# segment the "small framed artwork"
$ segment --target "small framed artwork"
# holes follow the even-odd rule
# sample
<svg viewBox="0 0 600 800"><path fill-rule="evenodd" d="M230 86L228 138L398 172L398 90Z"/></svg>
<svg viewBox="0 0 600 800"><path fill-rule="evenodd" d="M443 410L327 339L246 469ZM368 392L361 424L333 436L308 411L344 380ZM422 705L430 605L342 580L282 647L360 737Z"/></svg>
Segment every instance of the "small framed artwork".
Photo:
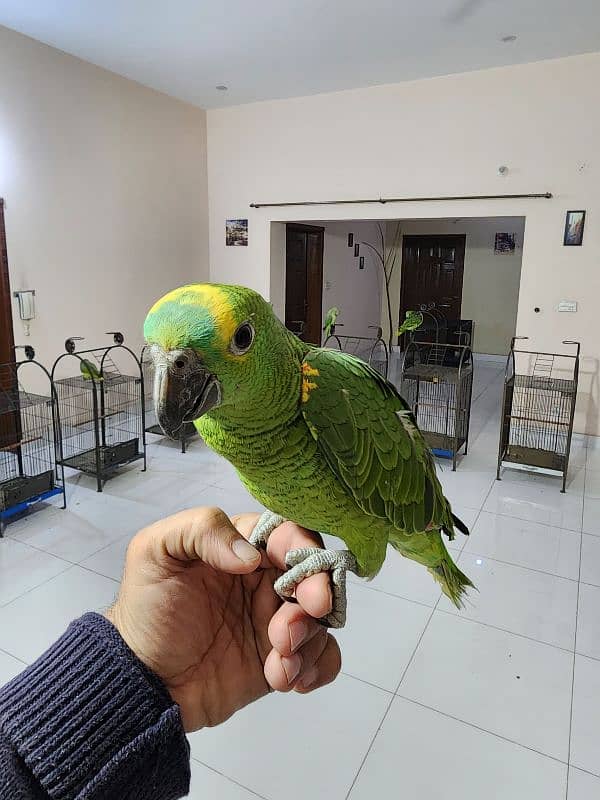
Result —
<svg viewBox="0 0 600 800"><path fill-rule="evenodd" d="M226 219L226 246L248 246L248 219Z"/></svg>
<svg viewBox="0 0 600 800"><path fill-rule="evenodd" d="M515 251L515 233L496 233L494 251L495 254L513 254Z"/></svg>
<svg viewBox="0 0 600 800"><path fill-rule="evenodd" d="M582 246L586 210L571 210L566 212L566 217L564 235L564 240L563 244L566 246Z"/></svg>

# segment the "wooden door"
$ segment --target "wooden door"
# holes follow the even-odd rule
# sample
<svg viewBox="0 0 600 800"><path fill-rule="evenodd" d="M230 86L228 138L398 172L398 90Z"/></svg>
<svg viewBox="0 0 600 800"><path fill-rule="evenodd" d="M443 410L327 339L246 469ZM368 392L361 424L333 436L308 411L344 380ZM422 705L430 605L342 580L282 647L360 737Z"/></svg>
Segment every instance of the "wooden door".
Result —
<svg viewBox="0 0 600 800"><path fill-rule="evenodd" d="M4 206L3 201L0 197L0 450L15 450L20 440L20 420L18 406L18 395L16 377L14 366L15 360L12 314L4 218Z"/></svg>
<svg viewBox="0 0 600 800"><path fill-rule="evenodd" d="M432 304L443 313L447 320L459 320L461 316L462 293L466 235L429 235L427 236L403 236L401 284L400 323L404 318L407 311L428 307Z"/></svg>
<svg viewBox="0 0 600 800"><path fill-rule="evenodd" d="M286 229L286 280L285 325L303 340L315 344L321 344L322 324L322 293L324 228L295 224L287 224Z"/></svg>

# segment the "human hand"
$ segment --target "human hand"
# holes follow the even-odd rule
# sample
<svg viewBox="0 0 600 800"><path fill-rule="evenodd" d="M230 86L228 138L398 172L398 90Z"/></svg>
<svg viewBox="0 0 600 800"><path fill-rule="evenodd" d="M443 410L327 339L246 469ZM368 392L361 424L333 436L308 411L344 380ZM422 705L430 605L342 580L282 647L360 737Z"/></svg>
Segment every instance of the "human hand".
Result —
<svg viewBox="0 0 600 800"><path fill-rule="evenodd" d="M287 521L270 535L266 553L257 551L243 537L249 537L260 515L246 514L230 518L217 508L199 508L177 513L138 532L128 547L124 575L116 602L106 615L138 658L163 680L174 701L180 706L184 728L188 732L221 723L239 709L273 690L307 692L331 682L340 671L341 659L338 643L316 620L331 611L331 593L328 576L324 572L305 579L296 591L297 604L283 603L273 590L273 583L285 568L285 554L292 549L323 544L319 536Z"/></svg>

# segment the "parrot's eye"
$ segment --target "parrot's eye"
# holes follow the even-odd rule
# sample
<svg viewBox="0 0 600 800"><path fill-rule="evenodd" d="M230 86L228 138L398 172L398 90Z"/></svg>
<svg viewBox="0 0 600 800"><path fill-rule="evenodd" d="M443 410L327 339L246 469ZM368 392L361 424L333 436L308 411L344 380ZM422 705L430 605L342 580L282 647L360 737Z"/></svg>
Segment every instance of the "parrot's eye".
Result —
<svg viewBox="0 0 600 800"><path fill-rule="evenodd" d="M237 355L241 355L247 352L251 347L254 337L254 329L249 322L243 322L237 329L231 341L231 351Z"/></svg>

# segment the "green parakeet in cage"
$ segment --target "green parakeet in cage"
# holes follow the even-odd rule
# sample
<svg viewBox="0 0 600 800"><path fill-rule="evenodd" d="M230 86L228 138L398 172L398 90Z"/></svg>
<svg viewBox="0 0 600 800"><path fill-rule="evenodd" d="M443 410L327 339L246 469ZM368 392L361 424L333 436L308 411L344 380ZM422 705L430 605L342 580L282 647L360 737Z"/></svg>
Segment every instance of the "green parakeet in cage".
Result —
<svg viewBox="0 0 600 800"><path fill-rule="evenodd" d="M384 562L388 542L404 556L424 565L457 607L471 582L453 562L443 543L442 532L452 541L456 528L467 535L467 527L454 515L437 478L435 464L411 412L395 388L366 363L346 353L312 346L296 338L276 317L269 303L253 290L237 286L201 284L182 287L167 294L154 305L146 318L144 332L156 369L154 400L159 421L165 433L177 439L183 423L192 421L207 444L233 464L246 488L266 509L250 541L264 546L270 533L283 519L342 538L348 550L301 549L287 553L287 570L274 585L281 597L291 598L299 581L319 571L331 572L334 609L324 622L335 628L345 625L347 569L366 579L376 575Z"/></svg>
<svg viewBox="0 0 600 800"><path fill-rule="evenodd" d="M323 330L326 337L329 337L335 329L335 324L340 312L339 308L334 306L327 311L324 325Z"/></svg>
<svg viewBox="0 0 600 800"><path fill-rule="evenodd" d="M80 359L80 370L81 374L85 380L94 380L98 382L104 380L99 370L94 363L87 359Z"/></svg>
<svg viewBox="0 0 600 800"><path fill-rule="evenodd" d="M423 313L410 310L406 312L405 318L397 331L397 335L399 336L407 332L411 332L419 328L423 322Z"/></svg>

